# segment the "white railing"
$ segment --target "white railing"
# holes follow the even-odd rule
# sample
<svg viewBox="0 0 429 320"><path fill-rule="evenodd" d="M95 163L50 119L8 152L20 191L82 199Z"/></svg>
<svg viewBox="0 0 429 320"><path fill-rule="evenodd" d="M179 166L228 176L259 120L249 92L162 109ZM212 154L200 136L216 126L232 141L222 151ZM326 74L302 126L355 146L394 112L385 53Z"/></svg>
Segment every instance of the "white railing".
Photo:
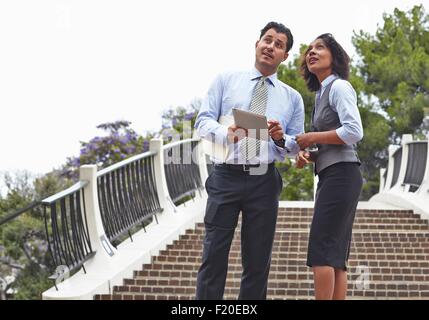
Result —
<svg viewBox="0 0 429 320"><path fill-rule="evenodd" d="M429 219L429 155L428 140L422 141L414 140L411 134L406 134L402 136L402 143L398 146L389 146L389 150L388 167L380 170L380 183L379 192L370 199L370 202L379 202L388 204L407 209L412 209L416 213L421 214L423 218Z"/></svg>
<svg viewBox="0 0 429 320"><path fill-rule="evenodd" d="M156 182L156 191L162 211L155 220L145 227L145 230L138 231L130 238L125 240L115 247L110 242L104 229L99 204L97 185L97 177L100 173L95 165L84 165L80 167L80 180L88 182L83 189L85 197L85 208L88 220L88 232L95 254L92 258L85 263L86 274L82 269L69 278L67 274L59 275L57 284L43 293L42 297L47 300L78 299L93 299L94 294L110 294L114 285L121 285L123 279L132 277L134 270L141 269L142 264L151 262L151 257L156 255L188 228L192 227L197 222L201 222L203 218L206 199L206 193L202 190L196 194L194 201L189 201L184 205L175 205L169 193L165 169L164 151L179 143L190 142L186 140L172 144L163 145L162 139L152 139L150 143L150 151L154 158L154 164L153 169ZM197 159L201 181L205 181L207 177L207 171L206 158L199 141L194 152L194 159ZM128 164L135 158L131 158L104 170L116 169ZM68 268L59 268L64 273Z"/></svg>

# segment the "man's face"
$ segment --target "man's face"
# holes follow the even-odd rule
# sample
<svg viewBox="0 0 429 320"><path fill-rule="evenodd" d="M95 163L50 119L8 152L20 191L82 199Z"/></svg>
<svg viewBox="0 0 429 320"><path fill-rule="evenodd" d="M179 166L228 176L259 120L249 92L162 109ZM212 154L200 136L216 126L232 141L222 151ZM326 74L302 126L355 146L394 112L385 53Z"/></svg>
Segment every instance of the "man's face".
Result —
<svg viewBox="0 0 429 320"><path fill-rule="evenodd" d="M283 33L277 33L273 27L265 33L261 39L257 41L256 46L256 64L265 67L272 69L277 69L278 65L284 61L285 61L288 56L286 50L287 36Z"/></svg>

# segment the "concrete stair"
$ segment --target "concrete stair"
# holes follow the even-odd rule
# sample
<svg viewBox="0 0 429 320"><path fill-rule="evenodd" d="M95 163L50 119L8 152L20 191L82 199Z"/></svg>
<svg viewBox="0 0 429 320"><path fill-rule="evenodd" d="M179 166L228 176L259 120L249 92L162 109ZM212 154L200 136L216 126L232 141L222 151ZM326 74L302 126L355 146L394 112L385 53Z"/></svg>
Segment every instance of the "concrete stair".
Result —
<svg viewBox="0 0 429 320"><path fill-rule="evenodd" d="M427 221L407 210L380 210L358 209L356 215L349 266L348 299L429 299L429 226ZM183 299L190 300L194 299L197 273L201 259L204 228L203 223L197 223L194 230L189 230L176 241L152 259L152 263L143 265L141 270L135 270L133 279L124 279L123 285L113 287L113 293L97 295L93 298L98 300L147 299ZM309 229L313 212L312 208L280 208L277 223L268 288L268 299L313 299L314 295L312 273L306 265L306 257ZM230 253L228 274L224 299L237 299L241 274L240 227L238 225Z"/></svg>

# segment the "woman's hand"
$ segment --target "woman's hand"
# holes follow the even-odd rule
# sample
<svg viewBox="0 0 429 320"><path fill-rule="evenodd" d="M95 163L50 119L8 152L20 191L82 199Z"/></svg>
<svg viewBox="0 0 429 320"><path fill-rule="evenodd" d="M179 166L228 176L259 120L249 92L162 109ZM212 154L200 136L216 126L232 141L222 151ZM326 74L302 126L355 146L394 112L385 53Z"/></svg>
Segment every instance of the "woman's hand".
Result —
<svg viewBox="0 0 429 320"><path fill-rule="evenodd" d="M309 146L314 144L316 143L315 138L315 133L313 132L308 132L310 133L306 133L296 136L296 141L299 145L301 150L308 148Z"/></svg>
<svg viewBox="0 0 429 320"><path fill-rule="evenodd" d="M310 153L307 151L301 150L296 157L296 167L300 169L304 167L304 166L312 161L308 160L310 159Z"/></svg>

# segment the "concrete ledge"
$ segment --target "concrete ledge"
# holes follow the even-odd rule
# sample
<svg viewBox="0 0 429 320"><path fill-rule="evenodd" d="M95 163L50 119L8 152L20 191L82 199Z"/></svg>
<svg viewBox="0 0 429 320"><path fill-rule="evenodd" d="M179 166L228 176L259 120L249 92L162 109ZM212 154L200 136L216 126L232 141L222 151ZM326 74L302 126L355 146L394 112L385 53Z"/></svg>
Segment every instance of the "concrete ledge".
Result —
<svg viewBox="0 0 429 320"><path fill-rule="evenodd" d="M385 192L374 195L370 200L370 202L377 202L382 203L387 206L387 205L391 205L396 206L405 210L413 210L415 213L420 215L422 219L429 219L429 204L427 199L418 195L412 194L408 192Z"/></svg>

